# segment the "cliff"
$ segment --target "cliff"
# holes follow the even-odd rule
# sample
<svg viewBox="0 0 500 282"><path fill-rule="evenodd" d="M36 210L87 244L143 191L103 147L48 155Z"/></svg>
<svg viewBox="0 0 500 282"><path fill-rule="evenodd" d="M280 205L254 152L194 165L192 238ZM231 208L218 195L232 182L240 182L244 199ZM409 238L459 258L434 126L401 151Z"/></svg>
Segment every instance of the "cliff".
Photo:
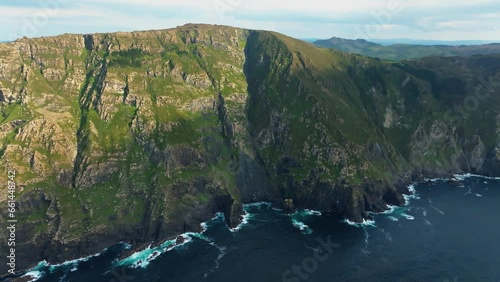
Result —
<svg viewBox="0 0 500 282"><path fill-rule="evenodd" d="M222 26L188 25L174 29L142 32L62 36L20 40L0 46L0 170L16 169L18 217L17 253L20 270L43 260L58 262L91 254L120 241L130 242L136 247L170 238L187 231L200 231L200 224L222 210L230 226L239 224L243 203L266 200L280 207L284 205L339 213L353 220L361 220L370 211L383 211L387 204L402 205L407 183L424 177L441 176L462 172L500 175L500 122L499 79L500 55L422 59L397 63L385 63L378 60L317 47L273 32L247 30ZM5 186L0 195L1 204L5 206L7 191ZM1 254L7 253L7 243L1 243ZM1 223L5 225L6 209L2 209Z"/></svg>

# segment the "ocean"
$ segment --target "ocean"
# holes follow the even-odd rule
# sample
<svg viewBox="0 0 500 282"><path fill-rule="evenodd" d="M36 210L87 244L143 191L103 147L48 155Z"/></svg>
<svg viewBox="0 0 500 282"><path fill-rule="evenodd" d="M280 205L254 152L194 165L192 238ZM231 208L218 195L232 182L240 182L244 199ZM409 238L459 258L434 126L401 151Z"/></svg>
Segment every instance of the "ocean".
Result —
<svg viewBox="0 0 500 282"><path fill-rule="evenodd" d="M246 216L243 224L232 231L227 227L222 214L218 214L204 225L204 233L185 233L186 242L176 247L174 241L165 242L162 246L144 250L122 260L116 259L130 246L125 243L115 245L94 256L56 266L42 262L24 276L40 282L65 281L99 282L150 281L280 281L289 282L312 281L437 281L441 282L476 281L500 281L500 179L470 175L458 176L454 178L461 183L460 188L444 178L412 185L404 207L392 207L382 214L372 214L373 220L367 220L362 224L356 224L335 216L314 211L303 210L291 215L284 214L267 203L245 205Z"/></svg>

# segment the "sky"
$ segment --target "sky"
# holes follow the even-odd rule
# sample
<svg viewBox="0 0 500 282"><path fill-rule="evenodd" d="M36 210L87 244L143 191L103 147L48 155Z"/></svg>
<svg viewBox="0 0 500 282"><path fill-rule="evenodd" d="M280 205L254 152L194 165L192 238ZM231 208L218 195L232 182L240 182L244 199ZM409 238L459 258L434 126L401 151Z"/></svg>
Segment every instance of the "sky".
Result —
<svg viewBox="0 0 500 282"><path fill-rule="evenodd" d="M298 38L329 38L333 36L354 39L380 39L403 38L437 40L471 40L500 41L500 2L496 0L378 0L204 0L59 0L0 0L0 41L8 41L25 36L32 37L56 35L66 33L86 33L161 29L174 27L188 23L203 23L228 25L253 29L261 29L277 31Z"/></svg>

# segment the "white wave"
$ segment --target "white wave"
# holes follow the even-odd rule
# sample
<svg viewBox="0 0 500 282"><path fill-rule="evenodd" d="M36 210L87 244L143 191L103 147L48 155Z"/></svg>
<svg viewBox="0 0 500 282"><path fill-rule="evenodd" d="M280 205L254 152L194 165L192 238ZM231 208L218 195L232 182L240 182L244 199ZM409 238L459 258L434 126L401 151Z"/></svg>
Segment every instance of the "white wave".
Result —
<svg viewBox="0 0 500 282"><path fill-rule="evenodd" d="M403 213L400 215L404 217L408 220L412 220L411 221L415 220L415 217L412 216L405 213Z"/></svg>
<svg viewBox="0 0 500 282"><path fill-rule="evenodd" d="M411 202L411 197L408 195L403 195L405 202L405 206L409 206Z"/></svg>
<svg viewBox="0 0 500 282"><path fill-rule="evenodd" d="M32 276L33 274L40 273L43 275L43 273L40 269L46 267L51 272L55 271L57 268L64 267L78 270L78 265L82 262L86 262L92 258L97 257L101 255L101 253L96 254L85 257L77 259L66 261L62 263L58 264L50 264L45 261L40 262L38 265L31 269L29 271L26 275L31 274L28 276ZM35 280L31 280L35 282L38 278Z"/></svg>
<svg viewBox="0 0 500 282"><path fill-rule="evenodd" d="M432 223L426 219L425 220L426 225L431 226L432 226Z"/></svg>
<svg viewBox="0 0 500 282"><path fill-rule="evenodd" d="M224 219L224 214L221 212L217 212L219 213L216 213L214 217L208 221L206 222L205 223L205 224L210 223L210 222L219 220Z"/></svg>
<svg viewBox="0 0 500 282"><path fill-rule="evenodd" d="M43 277L43 272L39 271L30 271L21 277L32 278L27 282L34 282L38 280Z"/></svg>
<svg viewBox="0 0 500 282"><path fill-rule="evenodd" d="M229 229L233 233L238 231L242 229L241 228L249 223L249 219L251 219L252 215L248 212L244 210L244 215L243 215L241 223L237 226Z"/></svg>
<svg viewBox="0 0 500 282"><path fill-rule="evenodd" d="M38 263L38 265L34 267L22 276L20 277L31 278L28 282L34 282L42 278L44 274L44 273L41 269L49 266L49 264L45 260L43 261Z"/></svg>
<svg viewBox="0 0 500 282"><path fill-rule="evenodd" d="M206 222L201 223L200 225L202 229L202 233L206 232L208 230L208 226Z"/></svg>
<svg viewBox="0 0 500 282"><path fill-rule="evenodd" d="M67 267L67 268L71 267L70 272L74 272L78 270L78 267L81 262L86 262L92 258L98 257L109 248L105 248L101 253L96 253L96 254L81 258L68 261L58 264L50 264L45 260L39 263L38 265L31 269L24 275L21 277L34 277L34 279L29 281L36 281L42 277L44 273L41 269L44 268L48 268L49 271L52 272L58 268L63 267ZM130 249L133 245L123 242L118 243L125 249Z"/></svg>
<svg viewBox="0 0 500 282"><path fill-rule="evenodd" d="M409 195L405 194L403 194L403 195L405 202L405 206L409 206L411 202L412 199L420 199L420 198L415 188L415 184L412 184L408 186L408 190L410 193Z"/></svg>
<svg viewBox="0 0 500 282"><path fill-rule="evenodd" d="M76 267L81 262L86 262L92 258L93 258L97 257L101 255L101 253L96 253L98 254L91 255L86 257L73 260L64 262L60 264L50 265L50 267L55 267L68 266L72 266Z"/></svg>
<svg viewBox="0 0 500 282"><path fill-rule="evenodd" d="M381 214L388 215L392 214L398 209L400 208L397 206L390 205L386 205L387 209L386 211L379 213Z"/></svg>
<svg viewBox="0 0 500 282"><path fill-rule="evenodd" d="M319 211L312 210L306 209L302 212L303 215L312 216L320 216L323 214Z"/></svg>
<svg viewBox="0 0 500 282"><path fill-rule="evenodd" d="M125 266L131 268L147 268L150 262L158 258L162 254L185 245L192 242L192 237L196 237L202 239L203 235L199 233L188 232L180 235L184 238L184 242L180 244L176 244L176 239L168 240L158 246L153 248L152 249L150 244L146 249L141 250L134 253L128 257L121 260L115 261L114 264L118 266Z"/></svg>
<svg viewBox="0 0 500 282"><path fill-rule="evenodd" d="M294 218L292 218L292 222L293 226L294 226L300 230L304 234L311 234L313 232L311 228L307 225L305 223L301 222Z"/></svg>
<svg viewBox="0 0 500 282"><path fill-rule="evenodd" d="M116 263L119 266L127 266L131 268L136 268L140 267L145 268L149 263L148 258L150 258L153 253L157 251L151 249L151 245L149 245L146 249L139 251L135 252L131 255L128 257L121 260ZM170 242L175 243L171 239Z"/></svg>
<svg viewBox="0 0 500 282"><path fill-rule="evenodd" d="M132 247L132 245L128 243L124 242L120 242L121 245L122 243L123 248L128 250L129 249L133 248Z"/></svg>
<svg viewBox="0 0 500 282"><path fill-rule="evenodd" d="M216 268L220 267L219 266L219 261L225 256L227 247L225 246L219 246L216 244L212 242L211 245L217 248L219 251L220 252L215 262L216 262Z"/></svg>
<svg viewBox="0 0 500 282"><path fill-rule="evenodd" d="M225 256L227 247L225 246L220 246L213 242L210 242L210 246L211 245L215 247L219 250L219 253L215 261L215 266L207 272L204 274L204 278L207 278L210 274L214 272L219 268L220 264L220 260Z"/></svg>
<svg viewBox="0 0 500 282"><path fill-rule="evenodd" d="M376 223L374 220L370 220L362 219L364 220L360 223L353 222L348 219L346 219L342 221L342 222L355 227L376 227Z"/></svg>
<svg viewBox="0 0 500 282"><path fill-rule="evenodd" d="M262 206L271 207L272 205L272 203L268 202L258 202L254 203L246 204L243 205L244 209L246 208L253 207L261 208Z"/></svg>
<svg viewBox="0 0 500 282"><path fill-rule="evenodd" d="M408 189L410 193L414 194L416 192L415 185L416 184L412 184L408 186Z"/></svg>
<svg viewBox="0 0 500 282"><path fill-rule="evenodd" d="M197 233L195 232L188 232L181 235L182 236L186 239L185 235L186 236L188 236L187 239L194 238L200 239L202 240L206 240L206 238L204 234L204 232Z"/></svg>
<svg viewBox="0 0 500 282"><path fill-rule="evenodd" d="M484 197L480 194L476 194L477 197Z"/></svg>
<svg viewBox="0 0 500 282"><path fill-rule="evenodd" d="M205 222L202 222L200 225L202 229L202 234L206 232L209 226L209 222L210 223L214 221L224 220L224 214L220 212L218 212L213 218Z"/></svg>
<svg viewBox="0 0 500 282"><path fill-rule="evenodd" d="M425 177L424 182L428 182L428 181L436 183L434 182L443 182L451 180L448 178L437 178L429 179L431 178L426 178Z"/></svg>
<svg viewBox="0 0 500 282"><path fill-rule="evenodd" d="M389 216L388 218L393 221L395 222L399 221L399 219L393 216Z"/></svg>
<svg viewBox="0 0 500 282"><path fill-rule="evenodd" d="M219 254L215 262L216 264L215 269L218 269L219 267L219 261L225 256L227 247L225 246L219 246L216 244L212 242L211 245L215 247L219 250Z"/></svg>
<svg viewBox="0 0 500 282"><path fill-rule="evenodd" d="M432 179L426 178L425 177L424 182L430 181L433 182L446 182L452 180L459 182L461 182L468 178L479 178L489 180L500 180L500 177L492 177L474 174L470 173L465 173L467 174L453 174L453 178L436 178ZM482 183L487 184L489 182L485 181ZM460 187L464 187L462 184Z"/></svg>
<svg viewBox="0 0 500 282"><path fill-rule="evenodd" d="M462 181L466 179L466 178L470 178L474 177L479 178L493 180L500 180L500 177L492 177L479 175L468 173L464 174L458 175L460 174L454 174L453 177Z"/></svg>

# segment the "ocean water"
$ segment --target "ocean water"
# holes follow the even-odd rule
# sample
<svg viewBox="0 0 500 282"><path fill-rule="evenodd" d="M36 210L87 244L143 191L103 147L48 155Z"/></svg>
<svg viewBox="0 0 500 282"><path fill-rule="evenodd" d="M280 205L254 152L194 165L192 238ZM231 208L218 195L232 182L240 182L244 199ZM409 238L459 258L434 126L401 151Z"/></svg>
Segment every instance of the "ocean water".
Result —
<svg viewBox="0 0 500 282"><path fill-rule="evenodd" d="M41 263L27 274L33 277L32 281L48 282L57 281L107 282L142 281L283 281L291 282L308 281L437 281L441 282L470 281L500 281L500 180L467 175L455 177L464 187L449 184L446 179L412 185L413 194L406 197L407 202L404 207L392 207L385 213L372 215L373 219L358 225L335 216L312 211L300 211L293 215L286 215L265 202L245 206L246 215L244 224L233 230L228 229L224 222L223 215L219 214L204 225L205 231L200 234L189 233L183 235L189 240L177 247L172 240L157 248L149 248L121 261L116 259L129 246L125 243L113 246L95 256L57 266Z"/></svg>

